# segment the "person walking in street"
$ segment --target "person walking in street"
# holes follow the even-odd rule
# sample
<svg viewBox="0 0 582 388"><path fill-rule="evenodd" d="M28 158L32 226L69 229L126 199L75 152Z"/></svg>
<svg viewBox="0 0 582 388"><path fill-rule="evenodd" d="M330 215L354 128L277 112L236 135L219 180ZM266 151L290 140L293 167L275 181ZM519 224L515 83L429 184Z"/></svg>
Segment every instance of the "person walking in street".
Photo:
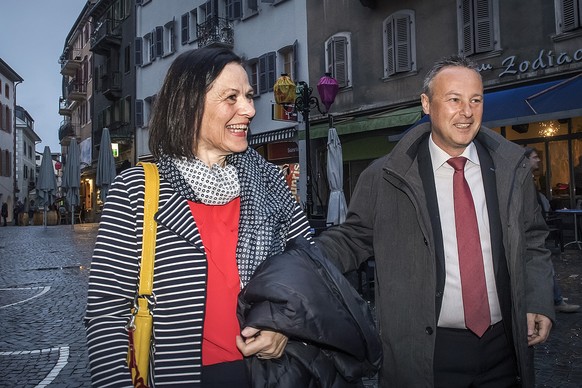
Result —
<svg viewBox="0 0 582 388"><path fill-rule="evenodd" d="M534 387L533 346L547 340L555 314L552 301L552 267L549 250L545 248L547 229L538 207L529 165L522 148L482 125L484 93L482 79L474 64L462 56L451 56L436 63L425 77L421 101L424 113L429 115L431 121L412 128L398 143L390 153L371 164L360 176L351 200L346 221L323 232L314 242L345 272L354 270L371 257L375 259L375 295L378 323L384 347L384 361L379 376L379 387Z"/></svg>
<svg viewBox="0 0 582 388"><path fill-rule="evenodd" d="M310 238L309 224L301 207L294 199L279 168L268 162L248 145L249 125L255 114L252 89L240 57L226 48L205 48L185 52L176 58L169 69L157 98L150 126L150 149L157 162L160 174L159 205L155 218L157 225L152 307L155 344L150 356L149 384L197 387L248 387L249 383L243 357L255 355L263 359L280 358L288 338L279 332L250 327L240 328L236 314L238 294L262 262L269 257L282 253L288 241L298 237ZM142 165L122 171L115 179L104 206L92 261L85 320L91 373L94 386L130 386L132 382L126 360L128 335L125 329L136 292L143 226L144 172Z"/></svg>
<svg viewBox="0 0 582 388"><path fill-rule="evenodd" d="M1 215L3 222L3 226L7 226L8 208L8 204L5 202L2 203L1 211Z"/></svg>
<svg viewBox="0 0 582 388"><path fill-rule="evenodd" d="M569 313L579 311L580 306L576 304L570 304L565 301L562 295L562 291L554 272L553 281L554 305L556 312ZM533 173L539 169L541 160L536 150L530 147L525 147L525 155L528 159ZM546 196L536 186L537 197L543 216L547 221L546 215L552 211L550 203Z"/></svg>

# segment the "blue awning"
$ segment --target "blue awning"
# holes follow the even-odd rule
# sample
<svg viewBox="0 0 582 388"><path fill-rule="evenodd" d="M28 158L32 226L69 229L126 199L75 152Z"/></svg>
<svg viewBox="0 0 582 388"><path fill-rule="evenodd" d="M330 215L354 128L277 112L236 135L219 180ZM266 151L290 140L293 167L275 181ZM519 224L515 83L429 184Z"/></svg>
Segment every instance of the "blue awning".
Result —
<svg viewBox="0 0 582 388"><path fill-rule="evenodd" d="M582 116L582 73L564 80L557 80L505 90L485 93L484 102L483 125L492 128L512 125ZM429 117L425 116L414 124L411 128L421 123L429 121Z"/></svg>

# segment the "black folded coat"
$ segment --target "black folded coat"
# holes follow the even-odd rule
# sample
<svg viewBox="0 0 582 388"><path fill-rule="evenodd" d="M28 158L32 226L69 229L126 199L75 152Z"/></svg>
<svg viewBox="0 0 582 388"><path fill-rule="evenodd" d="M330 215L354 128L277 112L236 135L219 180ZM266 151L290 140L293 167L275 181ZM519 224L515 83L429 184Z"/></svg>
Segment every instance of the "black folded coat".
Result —
<svg viewBox="0 0 582 388"><path fill-rule="evenodd" d="M321 250L303 239L298 239L289 244L285 252L265 260L258 268L248 284L239 295L238 317L242 328L249 326L281 332L290 338L284 354L280 359L266 360L250 357L246 361L251 374L253 387L302 388L337 388L361 386L361 377L372 376L378 371L382 361L382 351L381 342L368 305L335 266L325 258Z"/></svg>

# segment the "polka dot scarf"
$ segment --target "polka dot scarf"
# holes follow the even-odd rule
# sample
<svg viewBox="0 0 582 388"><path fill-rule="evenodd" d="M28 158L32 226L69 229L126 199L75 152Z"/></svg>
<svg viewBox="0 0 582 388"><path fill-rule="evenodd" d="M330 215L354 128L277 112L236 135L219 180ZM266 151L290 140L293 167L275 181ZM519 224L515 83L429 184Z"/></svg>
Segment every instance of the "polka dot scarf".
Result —
<svg viewBox="0 0 582 388"><path fill-rule="evenodd" d="M286 238L292 219L296 203L288 189L282 171L268 162L253 149L249 147L245 152L227 156L227 166L233 166L237 174L240 188L241 208L239 230L239 237L236 253L240 277L243 286L247 284L258 265L267 258L283 252L286 244ZM171 183L172 187L184 198L198 202L202 202L198 195L202 190L193 188L175 163L175 159L167 157L162 157L159 162L160 174Z"/></svg>
<svg viewBox="0 0 582 388"><path fill-rule="evenodd" d="M240 195L240 188L236 168L230 164L223 168L217 164L209 167L199 159L190 160L184 158L180 159L173 159L172 161L201 203L208 205L223 205L228 203Z"/></svg>

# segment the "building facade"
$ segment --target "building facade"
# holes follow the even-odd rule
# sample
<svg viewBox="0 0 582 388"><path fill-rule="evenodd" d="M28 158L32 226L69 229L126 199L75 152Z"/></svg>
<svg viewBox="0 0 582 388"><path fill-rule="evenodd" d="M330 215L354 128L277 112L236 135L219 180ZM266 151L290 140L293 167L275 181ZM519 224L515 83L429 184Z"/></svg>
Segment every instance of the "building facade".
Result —
<svg viewBox="0 0 582 388"><path fill-rule="evenodd" d="M93 156L93 140L92 136L93 112L93 54L91 50L92 20L89 12L95 0L87 2L72 27L65 40L63 51L60 58L62 81L62 94L59 99L59 113L63 118L59 130L59 140L61 145L62 161L66 165L69 145L74 141L79 144L81 152L81 171L82 175L80 191L81 208L87 213L91 214L96 207Z"/></svg>
<svg viewBox="0 0 582 388"><path fill-rule="evenodd" d="M6 63L0 57L0 204L6 203L8 208L8 221L11 222L13 218L13 209L18 199L15 168L16 157L15 150L16 146L15 127L16 93L16 86L24 80Z"/></svg>
<svg viewBox="0 0 582 388"><path fill-rule="evenodd" d="M411 1L388 2L374 1L350 1L340 2L326 0L307 3L310 82L316 82L318 73L329 70L339 81L340 91L332 108L335 125L342 141L344 160L344 191L349 198L360 172L374 159L389 152L406 130L421 118L420 96L424 77L434 62L444 56L461 53L476 62L485 85L484 125L497 131L516 143L536 147L544 161L538 180L541 189L560 206L573 206L582 193L582 184L575 182L577 166L582 159L582 1L461 0ZM325 146L326 121L312 126L314 156L320 156Z"/></svg>
<svg viewBox="0 0 582 388"><path fill-rule="evenodd" d="M16 192L19 200L23 203L24 211L36 210L36 180L37 176L36 153L36 144L40 143L41 139L34 130L34 120L25 109L17 105L15 112L16 121L15 124L15 170Z"/></svg>

